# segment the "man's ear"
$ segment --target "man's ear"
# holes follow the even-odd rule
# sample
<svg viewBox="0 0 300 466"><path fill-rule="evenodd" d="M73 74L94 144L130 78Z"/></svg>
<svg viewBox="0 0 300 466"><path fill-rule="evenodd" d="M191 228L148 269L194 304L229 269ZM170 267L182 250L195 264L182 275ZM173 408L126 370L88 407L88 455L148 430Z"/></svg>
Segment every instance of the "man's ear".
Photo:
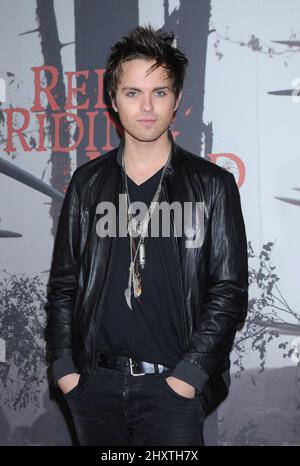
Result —
<svg viewBox="0 0 300 466"><path fill-rule="evenodd" d="M111 93L109 93L110 98L113 110L116 112L118 112L117 106L116 105L115 99L113 99Z"/></svg>
<svg viewBox="0 0 300 466"><path fill-rule="evenodd" d="M180 101L182 97L182 91L180 91L180 92L177 99L175 104L174 111L176 111L179 105Z"/></svg>

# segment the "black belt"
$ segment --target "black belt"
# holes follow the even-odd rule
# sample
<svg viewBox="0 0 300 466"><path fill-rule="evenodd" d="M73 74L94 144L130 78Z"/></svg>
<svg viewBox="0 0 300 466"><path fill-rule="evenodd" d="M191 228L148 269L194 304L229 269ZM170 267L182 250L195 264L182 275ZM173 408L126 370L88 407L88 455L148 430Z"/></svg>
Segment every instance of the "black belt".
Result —
<svg viewBox="0 0 300 466"><path fill-rule="evenodd" d="M98 367L102 367L114 369L118 370L124 373L129 373L134 376L149 374L158 374L166 371L170 371L171 369L161 364L157 363L151 363L144 361L137 360L126 356L118 356L110 353L106 353L100 352L98 360Z"/></svg>

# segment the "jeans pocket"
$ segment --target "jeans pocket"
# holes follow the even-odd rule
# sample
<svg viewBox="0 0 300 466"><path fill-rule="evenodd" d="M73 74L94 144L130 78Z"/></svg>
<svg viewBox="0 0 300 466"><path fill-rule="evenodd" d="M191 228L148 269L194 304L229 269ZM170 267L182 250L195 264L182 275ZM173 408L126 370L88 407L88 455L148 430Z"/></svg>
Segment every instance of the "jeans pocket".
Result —
<svg viewBox="0 0 300 466"><path fill-rule="evenodd" d="M197 399L195 395L193 398L189 398L182 395L173 390L166 380L166 377L168 377L168 374L162 374L162 378L161 376L159 379L161 382L163 388L164 388L176 398L180 400L184 400L188 402L192 402L196 400Z"/></svg>

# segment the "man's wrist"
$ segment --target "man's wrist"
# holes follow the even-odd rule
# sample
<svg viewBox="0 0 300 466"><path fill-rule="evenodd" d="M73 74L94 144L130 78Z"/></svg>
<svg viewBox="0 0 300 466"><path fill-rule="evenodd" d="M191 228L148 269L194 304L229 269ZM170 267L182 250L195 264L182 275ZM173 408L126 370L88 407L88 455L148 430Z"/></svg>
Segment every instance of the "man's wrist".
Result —
<svg viewBox="0 0 300 466"><path fill-rule="evenodd" d="M53 362L52 367L52 374L55 386L59 385L57 384L58 380L67 375L78 372L78 371L75 365L71 356L65 356L63 357L58 359Z"/></svg>
<svg viewBox="0 0 300 466"><path fill-rule="evenodd" d="M68 374L66 375L57 380L57 384L60 390L64 393L68 392L70 390L76 386L79 382L80 374L75 372L76 373L72 372L74 373Z"/></svg>
<svg viewBox="0 0 300 466"><path fill-rule="evenodd" d="M168 383L171 387L173 389L179 394L184 396L188 395L189 397L192 396L190 395L195 396L196 392L196 388L193 386L173 376L169 376L165 378L168 379Z"/></svg>

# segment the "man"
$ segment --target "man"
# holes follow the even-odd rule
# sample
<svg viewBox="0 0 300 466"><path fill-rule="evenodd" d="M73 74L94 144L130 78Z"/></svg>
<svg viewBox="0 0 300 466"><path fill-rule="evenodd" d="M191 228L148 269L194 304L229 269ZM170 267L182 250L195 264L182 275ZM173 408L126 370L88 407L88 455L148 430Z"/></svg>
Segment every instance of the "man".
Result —
<svg viewBox="0 0 300 466"><path fill-rule="evenodd" d="M113 107L124 129L124 136L119 147L75 169L62 208L54 248L50 279L48 335L54 379L64 395L73 416L81 445L203 445L203 419L227 395L230 382L229 359L238 323L246 318L248 295L247 245L238 189L233 175L224 169L179 147L175 142L169 128L180 102L187 59L172 43L174 36L149 28L137 27L113 47L106 67L109 93ZM193 221L177 236L178 223L171 214L170 236L162 235L163 219L156 237L148 234L154 218L153 206L164 202L184 208L186 204L202 203L202 220ZM111 213L105 220L114 220L119 234L114 235L114 228L105 236L101 214L105 206L116 206L116 215ZM137 221L132 208L135 202L143 202L144 212ZM186 243L191 231L203 237L194 244ZM120 234L125 218L118 215L126 211L126 235ZM120 195L126 196L125 208Z"/></svg>

